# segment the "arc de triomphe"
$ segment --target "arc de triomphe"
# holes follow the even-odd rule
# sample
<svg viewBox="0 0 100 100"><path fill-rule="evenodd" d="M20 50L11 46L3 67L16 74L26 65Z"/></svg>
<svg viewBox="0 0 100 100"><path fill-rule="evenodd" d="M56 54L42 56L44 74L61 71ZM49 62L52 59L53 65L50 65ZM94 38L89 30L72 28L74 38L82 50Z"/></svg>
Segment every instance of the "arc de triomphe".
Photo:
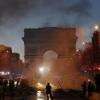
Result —
<svg viewBox="0 0 100 100"><path fill-rule="evenodd" d="M76 55L75 57L76 50L75 45L76 47L76 39L77 41L76 33L76 29L74 28L64 28L50 27L46 27L44 28L28 29L24 29L24 36L23 38L25 50L25 61L29 63L29 64L33 66L33 73L37 74L35 79L36 79L42 83L45 84L48 82L50 82L56 86L59 86L69 88L78 88L80 84L82 78L78 69L76 65ZM40 66L40 69L39 68ZM40 71L40 74L39 72Z"/></svg>

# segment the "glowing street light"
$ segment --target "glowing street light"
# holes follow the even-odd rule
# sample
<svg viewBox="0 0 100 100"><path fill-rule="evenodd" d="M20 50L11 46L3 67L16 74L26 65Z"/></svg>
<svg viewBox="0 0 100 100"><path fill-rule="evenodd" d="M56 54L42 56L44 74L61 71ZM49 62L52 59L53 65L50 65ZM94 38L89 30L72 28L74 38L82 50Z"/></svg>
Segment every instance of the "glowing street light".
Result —
<svg viewBox="0 0 100 100"><path fill-rule="evenodd" d="M42 83L38 82L36 85L37 88L39 89L43 89L45 87ZM38 96L40 93L39 91Z"/></svg>
<svg viewBox="0 0 100 100"><path fill-rule="evenodd" d="M15 81L14 84L15 88L17 85L17 81Z"/></svg>
<svg viewBox="0 0 100 100"><path fill-rule="evenodd" d="M0 75L10 75L10 72L6 72L2 71L1 70Z"/></svg>
<svg viewBox="0 0 100 100"><path fill-rule="evenodd" d="M100 68L97 69L100 71Z"/></svg>
<svg viewBox="0 0 100 100"><path fill-rule="evenodd" d="M99 28L99 25L95 25L94 28L95 30L99 30L100 26Z"/></svg>
<svg viewBox="0 0 100 100"><path fill-rule="evenodd" d="M88 79L88 83L89 82L92 80Z"/></svg>
<svg viewBox="0 0 100 100"><path fill-rule="evenodd" d="M5 72L0 72L1 75L5 75Z"/></svg>

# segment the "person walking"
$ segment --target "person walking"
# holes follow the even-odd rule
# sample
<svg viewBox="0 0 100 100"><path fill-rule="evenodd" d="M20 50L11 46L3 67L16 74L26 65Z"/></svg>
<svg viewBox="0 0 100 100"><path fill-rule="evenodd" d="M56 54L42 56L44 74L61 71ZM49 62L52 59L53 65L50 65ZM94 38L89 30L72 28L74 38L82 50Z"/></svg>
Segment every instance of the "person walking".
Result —
<svg viewBox="0 0 100 100"><path fill-rule="evenodd" d="M52 87L51 87L50 83L47 83L46 88L47 99L49 100L49 98L52 100L52 95L51 91Z"/></svg>

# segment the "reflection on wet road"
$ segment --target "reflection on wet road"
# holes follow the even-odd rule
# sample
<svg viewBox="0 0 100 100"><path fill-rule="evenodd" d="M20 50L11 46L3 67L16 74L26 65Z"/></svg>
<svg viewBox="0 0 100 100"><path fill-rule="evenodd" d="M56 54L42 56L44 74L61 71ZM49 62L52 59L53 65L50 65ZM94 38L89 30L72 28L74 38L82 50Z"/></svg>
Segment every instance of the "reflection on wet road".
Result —
<svg viewBox="0 0 100 100"><path fill-rule="evenodd" d="M45 100L46 98L43 92L41 91L37 91L37 97L36 95L37 99L38 100Z"/></svg>
<svg viewBox="0 0 100 100"><path fill-rule="evenodd" d="M29 95L23 95L25 96L21 95L15 96L9 97L11 96L5 96L4 99L1 99L0 97L0 100L48 100L52 100L50 99L51 98L47 99L46 93L43 91L37 91L36 93ZM65 95L59 94L57 98L57 96L54 96L53 100L87 100L87 99L80 96L76 96L75 92L74 95L67 94Z"/></svg>
<svg viewBox="0 0 100 100"><path fill-rule="evenodd" d="M22 96L18 97L20 96L12 97L8 96L4 97L4 99L2 100L47 100L47 99L46 95L44 91L37 91L37 93L33 95L29 96ZM49 100L51 100L50 98Z"/></svg>

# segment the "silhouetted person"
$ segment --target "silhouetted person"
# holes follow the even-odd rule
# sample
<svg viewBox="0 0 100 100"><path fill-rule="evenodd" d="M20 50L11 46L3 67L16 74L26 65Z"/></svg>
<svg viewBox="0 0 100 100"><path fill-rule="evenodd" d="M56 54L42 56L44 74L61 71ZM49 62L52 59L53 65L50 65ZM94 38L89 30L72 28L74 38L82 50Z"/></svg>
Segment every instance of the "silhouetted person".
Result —
<svg viewBox="0 0 100 100"><path fill-rule="evenodd" d="M100 70L95 76L94 81L95 79L96 91L98 94L100 91Z"/></svg>
<svg viewBox="0 0 100 100"><path fill-rule="evenodd" d="M3 79L2 82L2 96L4 99L5 96L6 91L7 93L7 87L8 81L5 79Z"/></svg>
<svg viewBox="0 0 100 100"><path fill-rule="evenodd" d="M20 88L21 90L23 95L28 93L28 89L30 88L28 88L29 84L28 86L28 81L26 79L22 79L20 83Z"/></svg>
<svg viewBox="0 0 100 100"><path fill-rule="evenodd" d="M0 78L0 100L4 100L4 93L3 84L3 80L4 79Z"/></svg>
<svg viewBox="0 0 100 100"><path fill-rule="evenodd" d="M4 80L3 82L3 86L4 92L6 92L8 83L8 80Z"/></svg>
<svg viewBox="0 0 100 100"><path fill-rule="evenodd" d="M81 85L83 94L82 92L83 97L84 96L86 96L87 86L87 84L84 80L82 84Z"/></svg>
<svg viewBox="0 0 100 100"><path fill-rule="evenodd" d="M95 87L93 83L89 81L88 84L88 98L93 95L91 94L95 91Z"/></svg>
<svg viewBox="0 0 100 100"><path fill-rule="evenodd" d="M46 92L48 100L49 100L49 95L51 100L52 99L51 88L51 87L49 82L46 86Z"/></svg>
<svg viewBox="0 0 100 100"><path fill-rule="evenodd" d="M9 91L11 96L15 95L14 94L14 80L10 80L9 83Z"/></svg>

